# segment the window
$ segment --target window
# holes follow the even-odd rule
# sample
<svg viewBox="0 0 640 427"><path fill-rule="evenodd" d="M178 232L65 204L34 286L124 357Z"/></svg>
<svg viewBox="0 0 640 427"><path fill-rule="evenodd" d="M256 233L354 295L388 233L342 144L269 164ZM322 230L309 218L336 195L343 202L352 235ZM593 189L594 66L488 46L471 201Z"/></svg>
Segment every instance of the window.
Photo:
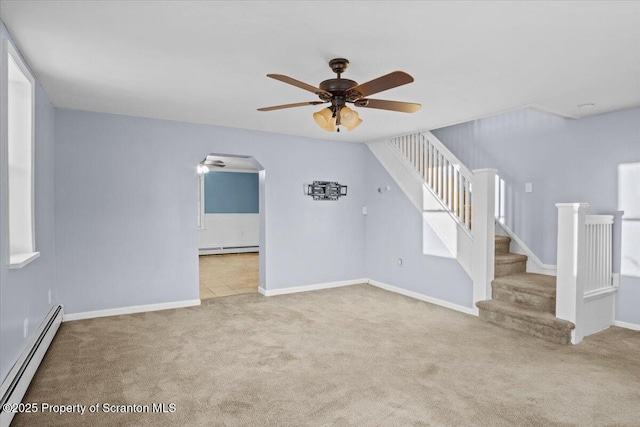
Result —
<svg viewBox="0 0 640 427"><path fill-rule="evenodd" d="M9 268L21 268L39 256L35 249L34 208L34 120L35 86L34 79L16 51L9 42L4 40L4 49L6 57L4 63L6 67L3 74L7 79L7 88L6 97L3 101L3 109L7 115L6 119L7 127L6 132L8 166L7 171L8 194L7 198L8 214L8 233L10 253Z"/></svg>

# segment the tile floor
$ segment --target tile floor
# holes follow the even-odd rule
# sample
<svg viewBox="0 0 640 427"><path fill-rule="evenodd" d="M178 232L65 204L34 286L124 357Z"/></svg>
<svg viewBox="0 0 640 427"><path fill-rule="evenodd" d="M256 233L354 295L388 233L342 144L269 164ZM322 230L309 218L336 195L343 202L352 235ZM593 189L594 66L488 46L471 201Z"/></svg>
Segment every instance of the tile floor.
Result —
<svg viewBox="0 0 640 427"><path fill-rule="evenodd" d="M259 275L258 258L258 253L245 253L243 254L205 255L199 257L200 275L200 299L206 299L246 293L258 292Z"/></svg>

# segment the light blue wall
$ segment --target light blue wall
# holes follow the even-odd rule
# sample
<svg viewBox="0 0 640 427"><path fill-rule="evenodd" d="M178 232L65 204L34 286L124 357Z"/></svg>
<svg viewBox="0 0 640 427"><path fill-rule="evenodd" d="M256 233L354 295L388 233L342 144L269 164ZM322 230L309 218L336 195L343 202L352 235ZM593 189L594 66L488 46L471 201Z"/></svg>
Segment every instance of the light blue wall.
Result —
<svg viewBox="0 0 640 427"><path fill-rule="evenodd" d="M506 223L544 263L556 265L557 211L556 202L586 202L590 204L589 214L611 214L618 209L620 187L618 169L621 164L640 164L640 107L626 110L594 116L578 120L566 119L532 110L520 110L432 131L469 168L496 168L506 184ZM617 319L640 324L640 277L622 270L621 287L618 294ZM640 240L640 235L632 226L632 218L623 220L623 239ZM623 262L640 265L640 253L622 253ZM524 193L526 182L532 183L534 192Z"/></svg>
<svg viewBox="0 0 640 427"><path fill-rule="evenodd" d="M212 171L204 174L205 213L215 214L252 213L259 213L259 188L258 173L223 172Z"/></svg>
<svg viewBox="0 0 640 427"><path fill-rule="evenodd" d="M371 152L367 150L365 154L366 174L366 191L368 211L366 218L366 266L368 278L466 307L472 307L473 283L455 258L451 258L448 250L440 239L424 220L421 215ZM390 190L379 193L376 189L391 186ZM398 258L402 258L402 266L398 265Z"/></svg>
<svg viewBox="0 0 640 427"><path fill-rule="evenodd" d="M472 282L454 259L441 255L445 250L437 237L423 222L419 214L365 146L210 126L56 109L56 232L66 237L58 242L57 253L61 291L69 313L197 298L197 237L194 220L197 202L195 164L210 152L254 156L266 168L265 232L267 243L266 288L273 289L367 277L467 307L471 306ZM314 180L335 180L349 185L349 196L337 202L315 202L303 194L303 185ZM637 323L634 308L637 286L630 286L634 278L623 277L618 319ZM108 167L99 179L92 171L95 166L83 160L100 158ZM145 171L163 161L165 172L160 180L150 179ZM536 155L540 161L548 156L543 147L539 152L527 149L528 158L517 163L526 171L529 159ZM550 240L555 241L555 211L553 207L549 226ZM581 169L574 167L569 171L563 171L560 177L573 182L572 172ZM391 192L380 194L375 190L384 184L392 187ZM464 160L474 167L491 165L475 164L473 156ZM535 194L541 194L539 181L533 179ZM475 152L472 148L456 155L462 158ZM369 216L361 216L361 206L369 206ZM423 232L430 250L423 254ZM531 128L519 123L522 133L531 132ZM593 154L583 163L593 166ZM404 258L403 267L397 267L397 258ZM552 175L549 182L554 183L560 178ZM529 216L524 215L514 226ZM563 194L555 197L567 200Z"/></svg>
<svg viewBox="0 0 640 427"><path fill-rule="evenodd" d="M5 173L1 173L0 192L0 233L0 382L4 379L52 306L48 302L48 290L52 290L54 303L59 302L54 281L55 274L54 213L54 110L46 94L37 83L36 88L35 125L35 206L36 249L41 252L41 256L23 269L15 270L7 270L9 254L8 249L7 216L7 183ZM6 142L4 135L1 140L0 155L0 170L7 171ZM11 38L5 26L0 21L0 36L2 40ZM29 318L29 329L27 338L23 338L23 323L25 318ZM0 42L0 57L4 56L4 48ZM7 129L3 117L0 129ZM6 86L3 82L1 91L6 91ZM0 75L0 81L4 82L5 77Z"/></svg>
<svg viewBox="0 0 640 427"><path fill-rule="evenodd" d="M198 237L196 225L198 204L197 163L209 153L254 156L265 169L265 189L266 289L272 289L361 278L365 277L364 256L365 249L364 222L361 211L365 198L364 145L327 141L230 128L60 109L56 109L55 203L57 242L57 260L61 297L69 313L194 299L198 298ZM349 195L336 202L319 202L304 194L302 186L314 180L337 181L349 185ZM159 164L163 165L163 174L148 174Z"/></svg>

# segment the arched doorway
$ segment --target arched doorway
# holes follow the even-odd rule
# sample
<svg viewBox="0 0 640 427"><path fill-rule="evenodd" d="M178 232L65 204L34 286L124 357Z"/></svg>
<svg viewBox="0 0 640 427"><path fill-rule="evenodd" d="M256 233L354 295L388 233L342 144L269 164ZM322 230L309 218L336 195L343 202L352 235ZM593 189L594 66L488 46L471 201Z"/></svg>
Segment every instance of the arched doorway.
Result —
<svg viewBox="0 0 640 427"><path fill-rule="evenodd" d="M254 157L210 153L196 165L199 176L199 201L198 220L199 246L198 251L200 300L215 298L250 293L258 293L258 289L264 282L264 205L265 170Z"/></svg>

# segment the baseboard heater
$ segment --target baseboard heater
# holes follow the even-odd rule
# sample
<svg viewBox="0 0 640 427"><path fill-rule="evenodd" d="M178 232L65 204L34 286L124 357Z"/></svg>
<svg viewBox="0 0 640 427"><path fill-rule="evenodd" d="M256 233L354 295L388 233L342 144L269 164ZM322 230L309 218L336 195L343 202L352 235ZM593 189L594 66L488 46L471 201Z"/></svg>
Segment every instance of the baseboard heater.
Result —
<svg viewBox="0 0 640 427"><path fill-rule="evenodd" d="M52 308L27 347L13 367L0 387L0 427L8 427L12 420L15 413L14 411L4 411L5 404L19 404L22 400L31 381L58 329L62 321L63 313L63 306L57 305Z"/></svg>
<svg viewBox="0 0 640 427"><path fill-rule="evenodd" d="M259 246L232 246L230 247L215 247L203 248L199 249L199 255L221 254L238 253L259 252Z"/></svg>

